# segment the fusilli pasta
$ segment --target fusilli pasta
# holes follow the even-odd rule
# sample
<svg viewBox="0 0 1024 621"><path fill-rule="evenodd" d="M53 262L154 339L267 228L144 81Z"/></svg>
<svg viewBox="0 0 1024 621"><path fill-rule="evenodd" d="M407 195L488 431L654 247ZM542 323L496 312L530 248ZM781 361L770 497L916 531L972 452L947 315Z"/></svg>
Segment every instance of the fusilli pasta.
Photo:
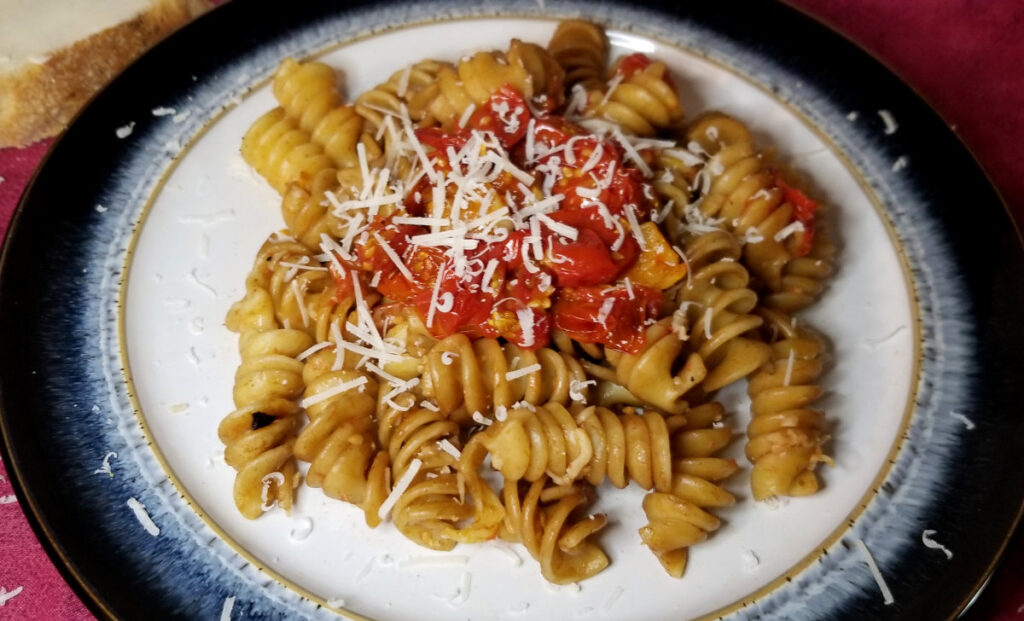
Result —
<svg viewBox="0 0 1024 621"><path fill-rule="evenodd" d="M359 508L370 528L388 518L410 540L438 551L500 537L522 543L550 582L562 584L590 578L611 563L593 537L608 520L585 512L602 485L648 489L640 538L673 577L684 573L690 548L722 526L712 512L737 500L722 485L741 465L720 455L734 437L714 393L745 379L752 406L746 447L755 499L814 493L826 435L824 414L807 407L821 395L823 341L790 314L813 303L831 270L833 246L814 219L818 205L767 164L745 125L721 113L704 114L685 128L680 94L666 64L639 53L609 61L609 40L601 26L578 20L560 22L546 47L513 38L506 50L484 50L452 62L428 59L412 63L346 104L335 69L321 62L283 61L272 82L278 106L258 119L242 138L242 157L279 192L286 233L273 235L259 250L242 298L228 311L227 328L239 333L241 361L235 380L235 410L219 424L227 462L238 471L234 495L241 514L253 519L276 503L289 510L302 461L307 485Z"/></svg>

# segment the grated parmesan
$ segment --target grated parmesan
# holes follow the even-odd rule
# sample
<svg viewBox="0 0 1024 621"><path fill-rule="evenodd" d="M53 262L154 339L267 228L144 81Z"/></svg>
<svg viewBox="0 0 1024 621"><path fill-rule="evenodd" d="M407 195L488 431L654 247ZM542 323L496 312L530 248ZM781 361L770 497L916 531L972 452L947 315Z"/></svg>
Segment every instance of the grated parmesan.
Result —
<svg viewBox="0 0 1024 621"><path fill-rule="evenodd" d="M232 616L232 612L235 601L235 596L229 596L225 598L222 608L220 617L220 621L231 621Z"/></svg>
<svg viewBox="0 0 1024 621"><path fill-rule="evenodd" d="M154 522L148 513L144 504L143 504L135 498L131 496L126 504L133 512L136 518L146 531L151 535L155 537L161 533L160 529Z"/></svg>
<svg viewBox="0 0 1024 621"><path fill-rule="evenodd" d="M407 469L402 475L388 496L378 509L378 517L385 520L394 506L410 485L422 466L422 460L415 458L411 460Z"/></svg>
<svg viewBox="0 0 1024 621"><path fill-rule="evenodd" d="M790 386L795 359L795 349L791 348L787 360L787 364L784 376L783 386Z"/></svg>
<svg viewBox="0 0 1024 621"><path fill-rule="evenodd" d="M890 605L894 603L894 599L890 589L885 581L877 564L870 551L863 540L859 538L855 538L855 542L864 556L864 560L867 565L883 596L883 601L884 605Z"/></svg>
<svg viewBox="0 0 1024 621"><path fill-rule="evenodd" d="M338 384L309 397L303 399L300 403L301 407L308 408L319 403L327 400L335 396L356 388L361 387L369 381L365 375L358 378Z"/></svg>
<svg viewBox="0 0 1024 621"><path fill-rule="evenodd" d="M511 381L533 373L541 371L542 367L540 363L536 363L525 367L507 372L505 376L507 381Z"/></svg>
<svg viewBox="0 0 1024 621"><path fill-rule="evenodd" d="M954 555L950 550L943 545L935 541L932 537L937 531L933 530L924 530L922 533L922 542L925 547L942 551L948 560L952 559Z"/></svg>
<svg viewBox="0 0 1024 621"><path fill-rule="evenodd" d="M456 447L446 438L438 441L438 446L444 451L453 457L458 461L461 457L461 451Z"/></svg>

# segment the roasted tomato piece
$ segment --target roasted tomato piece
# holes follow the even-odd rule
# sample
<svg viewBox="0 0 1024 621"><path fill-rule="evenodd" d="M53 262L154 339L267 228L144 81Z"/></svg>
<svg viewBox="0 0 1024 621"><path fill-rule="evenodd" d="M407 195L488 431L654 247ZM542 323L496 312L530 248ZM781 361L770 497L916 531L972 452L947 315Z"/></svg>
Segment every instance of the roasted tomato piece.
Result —
<svg viewBox="0 0 1024 621"><path fill-rule="evenodd" d="M800 234L797 252L797 256L806 256L811 250L814 232L814 214L820 206L818 202L810 198L800 190L789 185L776 172L775 183L783 192L784 200L793 206L795 219L804 225L804 231Z"/></svg>
<svg viewBox="0 0 1024 621"><path fill-rule="evenodd" d="M433 283L445 261L444 253L436 247L424 247L416 246L405 256L405 264L414 277L412 281L408 279L396 268L381 272L381 277L377 285L377 291L387 298L396 301L407 301L421 295L425 292L429 295Z"/></svg>
<svg viewBox="0 0 1024 621"><path fill-rule="evenodd" d="M614 280L623 267L614 260L608 246L597 232L587 226L577 227L578 237L574 242L553 234L548 239L549 250L545 264L555 276L556 284L561 287L575 287L608 283Z"/></svg>
<svg viewBox="0 0 1024 621"><path fill-rule="evenodd" d="M616 60L614 67L614 73L623 75L625 79L628 79L638 72L645 71L654 63L649 57L642 53L635 53ZM659 66L654 70L653 75L663 81L675 91L677 90L671 77L663 64L659 62Z"/></svg>
<svg viewBox="0 0 1024 621"><path fill-rule="evenodd" d="M614 72L622 75L626 78L630 77L635 73L644 69L650 65L652 61L649 57L642 53L637 52L621 58L616 64Z"/></svg>
<svg viewBox="0 0 1024 621"><path fill-rule="evenodd" d="M350 265L338 257L338 263L332 262L329 267L329 273L335 284L335 292L333 298L333 302L339 302L354 294L354 282L353 278L360 278L361 274Z"/></svg>
<svg viewBox="0 0 1024 621"><path fill-rule="evenodd" d="M550 215L552 219L572 226L579 231L578 243L583 241L583 230L587 229L596 234L605 248L612 262L616 267L616 271L605 279L593 281L589 284L598 284L611 282L628 270L634 264L639 253L639 246L633 236L629 233L628 225L612 214L602 214L600 209L594 205L574 210L561 210ZM557 273L556 267L552 264L551 269ZM618 228L610 226L618 223ZM556 249L552 241L552 251Z"/></svg>
<svg viewBox="0 0 1024 621"><path fill-rule="evenodd" d="M456 150L460 149L464 146L471 136L471 132L467 129L462 129L446 130L436 127L416 129L414 133L419 141L424 145L430 147L441 154L444 159L447 160L446 152L448 147L452 147Z"/></svg>
<svg viewBox="0 0 1024 621"><path fill-rule="evenodd" d="M520 141L526 133L531 114L525 100L520 92L511 86L506 84L499 88L482 107L471 116L467 126L473 129L492 132L505 149L510 149Z"/></svg>
<svg viewBox="0 0 1024 621"><path fill-rule="evenodd" d="M507 281L502 297L510 297L520 302L524 305L544 309L550 307L550 297L554 291L552 276L545 270L541 268L536 272L531 272L524 266L520 266L513 274L512 278Z"/></svg>
<svg viewBox="0 0 1024 621"><path fill-rule="evenodd" d="M405 253L410 244L410 237L424 232L421 228L413 225L394 225L389 219L379 218L368 229L369 234L365 242L356 248L357 259L361 269L368 272L387 271L397 269L388 252L381 244L386 244L390 251L400 257Z"/></svg>
<svg viewBox="0 0 1024 621"><path fill-rule="evenodd" d="M562 289L558 295L553 308L554 327L559 329L575 340L588 343L601 343L613 349L636 354L644 345L647 320L655 318L662 301L662 292L647 287L637 286L632 287L633 297L630 299L630 290L625 287L583 287Z"/></svg>
<svg viewBox="0 0 1024 621"><path fill-rule="evenodd" d="M485 324L480 325L481 335L493 338L503 338L521 348L529 350L534 350L546 346L550 341L551 322L547 313L539 309L524 306L519 301L509 298L496 304L493 311Z"/></svg>

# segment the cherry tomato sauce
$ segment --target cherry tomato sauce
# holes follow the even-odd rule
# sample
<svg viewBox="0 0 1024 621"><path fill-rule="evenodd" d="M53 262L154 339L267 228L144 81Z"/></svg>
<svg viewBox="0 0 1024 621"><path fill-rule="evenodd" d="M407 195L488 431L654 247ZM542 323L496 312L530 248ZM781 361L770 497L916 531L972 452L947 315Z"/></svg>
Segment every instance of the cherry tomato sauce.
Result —
<svg viewBox="0 0 1024 621"><path fill-rule="evenodd" d="M388 309L415 308L437 338L460 332L473 337L498 337L530 350L549 344L551 328L558 328L581 342L599 343L621 351L636 352L643 346L646 325L657 316L663 295L653 288L615 284L635 262L641 250L630 228L626 210L632 210L638 222L649 220L654 205L644 196L651 194L638 170L625 164L621 148L556 115L534 115L519 92L505 85L471 116L464 129L442 130L434 127L415 131L437 171L447 174L460 165L449 161L449 154L461 150L477 132L488 132L507 153L513 164L534 177L535 183L527 188L517 176L504 172L490 184L494 192L514 212L525 204L561 194L557 209L544 214L541 227L527 225L496 227L459 253L449 248L416 244L415 236L431 233L430 227L395 223L393 217L377 217L357 239L355 259L344 263L357 272L361 287L371 284L388 300ZM425 176L406 196L403 216L432 214L432 185ZM343 278L332 269L340 296L353 290L352 274ZM455 189L446 187L446 200L450 201ZM399 257L407 272L399 268L393 257Z"/></svg>

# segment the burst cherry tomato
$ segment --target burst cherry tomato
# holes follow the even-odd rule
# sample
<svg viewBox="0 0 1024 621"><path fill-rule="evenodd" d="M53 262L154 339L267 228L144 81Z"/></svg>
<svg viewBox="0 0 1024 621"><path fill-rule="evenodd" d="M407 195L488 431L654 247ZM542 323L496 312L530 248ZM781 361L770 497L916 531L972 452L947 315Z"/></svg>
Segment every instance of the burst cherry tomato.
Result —
<svg viewBox="0 0 1024 621"><path fill-rule="evenodd" d="M661 292L647 287L633 286L633 300L625 287L589 287L567 288L561 289L553 308L554 326L576 340L587 343L601 343L613 349L636 354L644 345L647 319L656 317L663 298Z"/></svg>
<svg viewBox="0 0 1024 621"><path fill-rule="evenodd" d="M397 301L408 301L426 292L429 293L433 283L445 261L444 253L436 247L420 247L416 246L405 258L405 264L414 277L412 281L408 280L399 270L395 269L383 273L376 288L380 293L389 299Z"/></svg>
<svg viewBox="0 0 1024 621"><path fill-rule="evenodd" d="M437 127L417 128L414 133L416 137L422 144L435 150L447 161L446 151L448 147L452 147L456 150L460 149L464 146L471 136L471 132L467 129L459 129L447 130Z"/></svg>
<svg viewBox="0 0 1024 621"><path fill-rule="evenodd" d="M531 115L529 109L521 93L510 85L506 84L499 88L482 107L471 116L467 126L474 129L492 132L505 149L510 149L522 139L526 132Z"/></svg>
<svg viewBox="0 0 1024 621"><path fill-rule="evenodd" d="M564 240L556 235L550 238L550 252L546 264L555 276L555 284L561 287L574 287L606 283L614 280L623 267L614 260L608 246L596 232L588 226L577 227L578 236L575 241Z"/></svg>
<svg viewBox="0 0 1024 621"><path fill-rule="evenodd" d="M589 246L592 242L583 241L583 235L590 236L582 232L586 229L597 235L616 269L608 278L590 283L597 284L610 282L628 270L634 263L639 253L639 246L628 230L627 225L619 221L621 230L611 227L597 207L591 206L572 210L561 210L552 214L550 218L574 227L580 232L579 241ZM603 272L602 263L595 263L594 272ZM557 240L551 244L553 252ZM611 217L618 222L616 215ZM610 249L617 245L617 250ZM553 271L557 271L555 267L551 266ZM554 262L559 261L555 257ZM596 260L592 255L591 259Z"/></svg>

